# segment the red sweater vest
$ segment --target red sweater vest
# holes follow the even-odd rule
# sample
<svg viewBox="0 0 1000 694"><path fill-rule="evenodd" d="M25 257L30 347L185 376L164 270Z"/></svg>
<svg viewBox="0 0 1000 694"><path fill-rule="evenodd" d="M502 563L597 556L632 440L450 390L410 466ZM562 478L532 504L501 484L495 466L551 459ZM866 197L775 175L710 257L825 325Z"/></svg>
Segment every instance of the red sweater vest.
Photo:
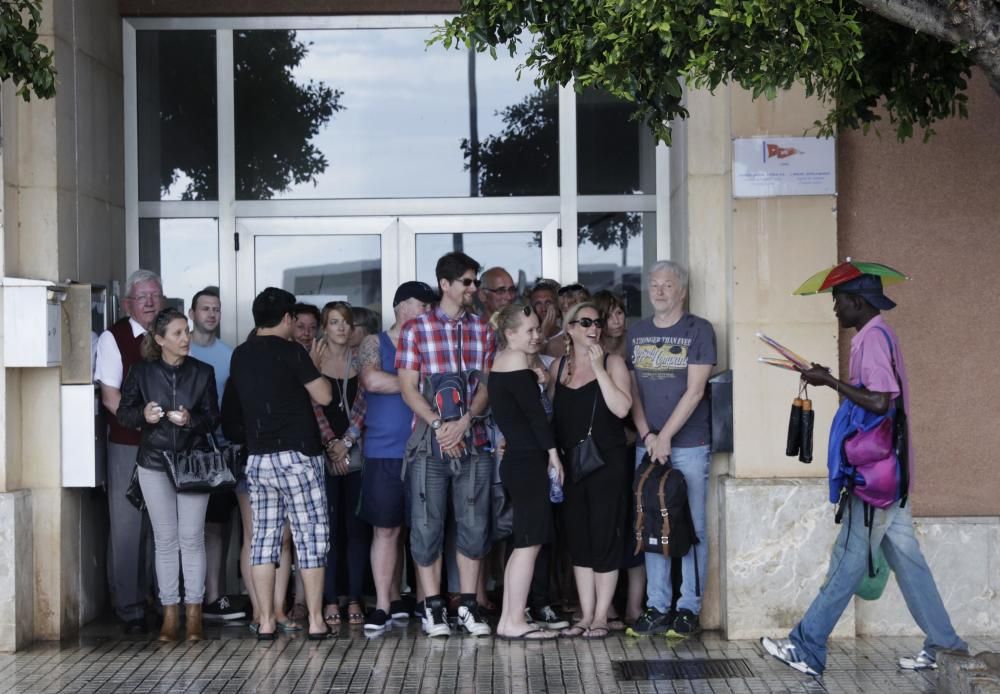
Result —
<svg viewBox="0 0 1000 694"><path fill-rule="evenodd" d="M143 360L140 348L145 335L134 336L129 318L125 317L114 324L109 330L115 340L121 355L123 368L122 379L123 385L131 366ZM141 440L141 434L140 430L127 429L120 424L115 416L108 416L109 428L109 440L114 443L123 445L138 446Z"/></svg>

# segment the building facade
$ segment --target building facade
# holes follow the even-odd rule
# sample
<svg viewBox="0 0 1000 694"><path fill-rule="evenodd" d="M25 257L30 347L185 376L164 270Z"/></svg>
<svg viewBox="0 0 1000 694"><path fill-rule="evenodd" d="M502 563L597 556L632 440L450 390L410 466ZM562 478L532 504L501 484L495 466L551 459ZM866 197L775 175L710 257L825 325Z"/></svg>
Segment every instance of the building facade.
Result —
<svg viewBox="0 0 1000 694"><path fill-rule="evenodd" d="M339 297L389 315L392 292L402 280L431 280L438 255L459 247L486 266L506 266L523 288L541 276L623 292L631 318L648 313L641 273L657 258L674 258L691 266L690 309L714 322L719 341L720 369L734 370L734 452L714 457L710 501L711 555L702 624L741 639L790 627L821 583L835 528L825 496L825 436L836 402L831 392L817 393L817 460L809 467L782 455L788 405L797 388L794 377L758 366L757 330L777 336L818 362L834 365L845 352L827 299L790 296L802 279L846 255L883 260L916 278L893 294L901 303L892 318L902 334L914 385L914 444L919 453L914 505L922 540L960 633L995 633L1000 626L995 553L1000 549L999 478L987 471L993 431L986 424L988 390L974 363L987 367L992 324L982 326L971 313L989 306L963 277L987 275L997 224L997 96L974 79L969 121L942 124L928 146L848 133L838 142L838 196L737 199L732 196L732 138L802 135L822 113L822 106L794 90L771 102L754 102L738 88L687 94L691 119L676 126L673 147L657 145L624 103L573 87L539 88L528 70L517 80L518 59L425 45L435 25L456 8L455 2L248 1L234 15L228 2L78 1L45 5L45 40L56 51L57 97L24 104L3 86L3 276L117 288L138 266L160 272L169 301L185 310L197 289L218 284L224 305L223 338L234 345L251 329L250 302L260 288L279 285L316 304ZM63 367L5 368L0 506L0 619L0 650L68 635L105 610L106 501L99 488L71 485L73 422L93 413L68 408L68 386L79 386L87 311L65 310ZM913 633L916 629L892 588L884 600L848 610L836 633ZM939 334L977 359L949 359Z"/></svg>

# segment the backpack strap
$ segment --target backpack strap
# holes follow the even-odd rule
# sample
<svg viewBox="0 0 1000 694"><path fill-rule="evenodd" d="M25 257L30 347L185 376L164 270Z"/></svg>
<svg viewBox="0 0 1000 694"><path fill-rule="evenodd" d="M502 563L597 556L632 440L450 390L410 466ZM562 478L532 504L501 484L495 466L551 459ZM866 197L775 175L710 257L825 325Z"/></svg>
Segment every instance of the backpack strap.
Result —
<svg viewBox="0 0 1000 694"><path fill-rule="evenodd" d="M665 486L668 480L671 468L667 468L660 478L657 491L660 509L660 514L662 518L662 526L660 542L663 555L665 559L670 559L669 550L670 522L668 510L665 497Z"/></svg>
<svg viewBox="0 0 1000 694"><path fill-rule="evenodd" d="M654 466L651 461L640 475L637 484L635 494L636 511L635 530L636 547L633 555L639 555L643 550L644 514L643 497L644 485L654 470Z"/></svg>

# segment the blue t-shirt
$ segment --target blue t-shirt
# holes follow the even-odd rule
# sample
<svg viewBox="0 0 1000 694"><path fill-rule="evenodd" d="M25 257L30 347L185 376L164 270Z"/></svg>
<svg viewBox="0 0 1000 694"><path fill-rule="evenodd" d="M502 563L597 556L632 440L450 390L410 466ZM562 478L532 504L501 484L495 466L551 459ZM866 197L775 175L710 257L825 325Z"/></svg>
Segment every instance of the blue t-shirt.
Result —
<svg viewBox="0 0 1000 694"><path fill-rule="evenodd" d="M366 458L400 459L404 457L406 443L411 433L413 413L403 400L400 394L383 394L366 392L367 406L363 435L364 445L363 452ZM379 334L381 368L385 373L394 375L398 373L395 362L397 348L385 331Z"/></svg>
<svg viewBox="0 0 1000 694"><path fill-rule="evenodd" d="M651 318L640 321L628 330L626 344L628 368L634 371L644 412L650 429L658 432L669 418L687 388L688 364L714 365L716 361L716 345L714 329L708 321L690 314L684 314L676 324L667 328L656 327ZM702 446L710 443L710 411L707 392L683 427L673 437L671 446L679 448Z"/></svg>
<svg viewBox="0 0 1000 694"><path fill-rule="evenodd" d="M190 352L192 357L209 364L215 369L216 387L218 395L218 401L221 403L226 382L229 378L231 357L233 352L232 348L217 338L210 347L203 347L193 342L190 343Z"/></svg>

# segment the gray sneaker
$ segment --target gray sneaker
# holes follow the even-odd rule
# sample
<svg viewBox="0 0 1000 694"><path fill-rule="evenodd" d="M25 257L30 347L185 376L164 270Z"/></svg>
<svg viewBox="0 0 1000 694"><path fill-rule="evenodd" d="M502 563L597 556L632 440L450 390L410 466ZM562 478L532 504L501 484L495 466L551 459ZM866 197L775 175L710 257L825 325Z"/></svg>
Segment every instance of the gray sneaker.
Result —
<svg viewBox="0 0 1000 694"><path fill-rule="evenodd" d="M819 676L819 673L809 666L798 652L797 648L790 639L772 639L768 637L763 637L760 642L766 652L772 656L788 665L799 672L812 676Z"/></svg>
<svg viewBox="0 0 1000 694"><path fill-rule="evenodd" d="M915 671L924 670L936 670L937 666L935 658L925 650L921 650L915 657L901 657L898 662L899 667L904 670L911 670Z"/></svg>

